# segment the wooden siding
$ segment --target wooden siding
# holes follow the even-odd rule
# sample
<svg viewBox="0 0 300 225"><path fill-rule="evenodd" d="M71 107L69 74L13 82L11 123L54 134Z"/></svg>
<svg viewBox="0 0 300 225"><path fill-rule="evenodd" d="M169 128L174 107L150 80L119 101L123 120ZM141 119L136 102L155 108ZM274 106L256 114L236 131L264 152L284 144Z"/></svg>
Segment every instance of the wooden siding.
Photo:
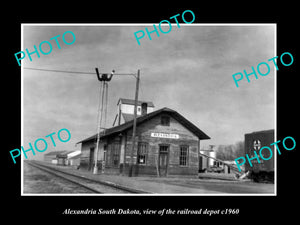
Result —
<svg viewBox="0 0 300 225"><path fill-rule="evenodd" d="M195 134L190 131L174 118L167 114L162 113L146 121L139 124L136 131L136 143L135 150L133 154L134 161L133 176L144 175L150 175L157 176L158 172L159 149L161 145L168 145L169 147L167 171L167 176L183 176L187 175L197 176L198 173L199 163L198 157L199 139ZM128 174L130 169L132 145L132 128L121 133L117 133L107 137L107 139L102 140L100 148L103 148L105 142L107 146L105 173L122 174ZM82 142L81 166L89 164L90 148L95 146L94 141ZM137 164L137 157L138 143L140 142L147 143L147 147L146 164ZM189 151L188 152L187 165L183 166L179 165L180 157L180 146L188 146ZM180 135L178 139L174 138L151 137L151 133L163 133ZM118 165L114 165L113 160L113 152L117 148L114 146L118 146L119 152L119 161ZM161 116L170 116L170 122L169 126L165 126L161 125ZM100 163L101 163L102 157L98 157Z"/></svg>
<svg viewBox="0 0 300 225"><path fill-rule="evenodd" d="M96 143L93 141L86 141L88 142L83 142L81 148L80 164L80 168L81 168L85 169L90 168L89 162L90 164L90 152L91 148L94 148L94 158L95 160L96 154ZM104 144L107 142L101 142L99 148L100 146L100 150L98 153L98 158L97 165L98 163L98 168L101 168L101 162L103 158L103 152ZM93 168L94 164L94 160L93 161L93 165L91 165Z"/></svg>
<svg viewBox="0 0 300 225"><path fill-rule="evenodd" d="M161 126L161 117L165 114L161 114L144 123L140 124L137 128L136 145L134 154L134 163L136 163L138 142L144 142L148 143L148 151L146 163L145 165L139 165L135 166L139 174L150 174L154 175L157 174L157 170L159 153L159 145L164 144L169 145L169 152L168 175L176 174L181 175L197 175L198 171L198 143L199 139L191 132L182 125L176 120L170 116L170 126ZM127 130L126 155L126 165L129 165L131 159L132 143L132 130ZM184 146L189 146L188 162L187 166L180 166L179 164L180 146ZM151 133L165 133L178 134L180 139L163 138L155 137L151 137Z"/></svg>

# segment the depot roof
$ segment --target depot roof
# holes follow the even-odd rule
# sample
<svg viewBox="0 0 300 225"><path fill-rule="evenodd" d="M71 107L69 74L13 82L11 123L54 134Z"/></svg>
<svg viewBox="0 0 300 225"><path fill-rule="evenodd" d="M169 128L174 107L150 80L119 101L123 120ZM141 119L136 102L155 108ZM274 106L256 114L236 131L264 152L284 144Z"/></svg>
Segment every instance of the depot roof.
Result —
<svg viewBox="0 0 300 225"><path fill-rule="evenodd" d="M166 107L159 110L150 113L143 116L138 116L136 122L137 122L137 126L140 124L145 122L162 113L166 113L170 115L199 138L200 140L209 139L211 138L207 135L196 126L180 114L177 112L173 110ZM133 127L133 120L132 120L123 124L105 130L105 132L100 132L101 138L109 136L115 134L120 133ZM78 143L86 142L92 140L96 140L97 136L97 134L94 135L79 142Z"/></svg>

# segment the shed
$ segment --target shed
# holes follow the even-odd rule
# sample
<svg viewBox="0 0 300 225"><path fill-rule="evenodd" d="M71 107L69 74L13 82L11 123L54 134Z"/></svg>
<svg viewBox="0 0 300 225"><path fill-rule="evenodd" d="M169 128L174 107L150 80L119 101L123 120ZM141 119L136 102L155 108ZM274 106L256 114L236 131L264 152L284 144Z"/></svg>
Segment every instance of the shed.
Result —
<svg viewBox="0 0 300 225"><path fill-rule="evenodd" d="M44 154L44 161L50 163L54 164L58 164L58 162L57 155L65 153L67 151L52 151L46 154Z"/></svg>
<svg viewBox="0 0 300 225"><path fill-rule="evenodd" d="M80 159L81 151L79 150L75 151L66 151L62 153L58 154L57 153L58 165L71 166L79 166L80 162Z"/></svg>
<svg viewBox="0 0 300 225"><path fill-rule="evenodd" d="M75 151L73 151L68 153L67 156L67 165L70 166L76 166L76 167L80 165L80 163L81 151L79 150Z"/></svg>

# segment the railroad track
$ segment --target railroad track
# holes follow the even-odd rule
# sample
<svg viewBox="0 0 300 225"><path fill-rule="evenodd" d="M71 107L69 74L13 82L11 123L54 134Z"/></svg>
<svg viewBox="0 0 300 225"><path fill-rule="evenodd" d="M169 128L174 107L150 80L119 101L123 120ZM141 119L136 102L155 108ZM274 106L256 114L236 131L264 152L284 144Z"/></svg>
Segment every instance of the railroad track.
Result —
<svg viewBox="0 0 300 225"><path fill-rule="evenodd" d="M137 190L117 185L113 183L105 181L94 180L83 176L69 173L52 167L35 162L23 161L25 162L31 166L39 169L55 176L61 178L81 187L90 191L93 193L104 194L102 193L117 194L132 193L136 194L149 193L139 190Z"/></svg>

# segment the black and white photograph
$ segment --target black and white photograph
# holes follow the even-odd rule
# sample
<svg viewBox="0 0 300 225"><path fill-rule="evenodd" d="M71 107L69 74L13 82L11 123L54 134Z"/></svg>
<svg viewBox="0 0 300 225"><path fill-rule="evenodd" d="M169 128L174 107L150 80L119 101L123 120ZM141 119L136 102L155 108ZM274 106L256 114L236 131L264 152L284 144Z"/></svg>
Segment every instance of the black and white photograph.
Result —
<svg viewBox="0 0 300 225"><path fill-rule="evenodd" d="M124 195L128 194L161 195L276 195L276 166L274 156L264 163L262 159L253 159L239 164L234 160L247 154L253 158L253 151L275 142L275 103L276 67L270 64L260 66L257 72L257 65L274 57L276 50L276 24L186 24L167 23L158 25L106 24L49 24L45 25L27 24L22 25L23 46L27 49L22 60L23 102L23 163L23 194L67 194L82 195L97 194ZM143 38L134 38L134 32L145 34ZM236 78L232 75L245 70L248 76L238 74Z"/></svg>
<svg viewBox="0 0 300 225"><path fill-rule="evenodd" d="M210 6L199 2L198 7L179 6L174 2L170 4L141 3L109 6L106 2L85 2L76 3L17 4L13 7L4 7L8 12L2 14L4 46L2 102L4 143L2 148L4 155L2 184L5 196L4 219L8 221L32 224L49 223L55 224L86 223L152 223L179 223L242 223L253 221L260 224L273 222L283 218L293 221L297 214L298 207L291 203L298 200L297 176L298 172L297 129L297 44L296 14L292 3L267 4L251 2L236 4L213 2Z"/></svg>

